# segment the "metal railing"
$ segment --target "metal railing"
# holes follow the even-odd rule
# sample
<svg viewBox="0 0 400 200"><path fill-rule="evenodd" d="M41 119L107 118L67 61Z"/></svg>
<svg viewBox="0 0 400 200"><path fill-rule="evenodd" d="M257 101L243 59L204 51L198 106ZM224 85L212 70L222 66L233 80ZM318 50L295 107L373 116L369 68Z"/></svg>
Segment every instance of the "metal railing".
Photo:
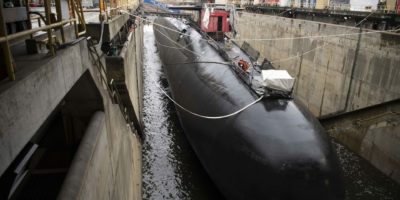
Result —
<svg viewBox="0 0 400 200"><path fill-rule="evenodd" d="M10 41L26 36L30 35L31 39L33 37L32 34L41 31L47 31L47 40L49 52L53 56L56 54L55 49L53 41L53 30L51 29L58 28L61 34L62 42L65 43L65 38L63 26L66 24L73 22L75 26L76 38L86 33L85 21L84 19L82 6L79 0L70 0L71 4L70 7L71 9L72 19L65 20L61 20L61 0L56 0L55 4L56 8L58 22L52 23L51 18L51 0L44 0L44 5L45 15L42 20L45 21L46 25L31 29L15 33L8 35L5 21L4 17L3 6L0 6L0 44L2 51L6 67L8 78L13 81L15 78L14 66L15 64L10 48ZM28 27L31 28L29 5L28 1L26 0L26 8L29 21ZM79 32L76 22L78 21L82 25L83 29ZM75 12L78 16L78 20L75 19Z"/></svg>
<svg viewBox="0 0 400 200"><path fill-rule="evenodd" d="M4 43L4 42L20 38L21 37L29 35L39 31L42 31L58 27L62 26L68 23L73 22L76 20L74 19L70 19L68 20L64 20L60 22L54 23L49 25L43 26L36 28L24 31L1 37L0 38L0 43Z"/></svg>

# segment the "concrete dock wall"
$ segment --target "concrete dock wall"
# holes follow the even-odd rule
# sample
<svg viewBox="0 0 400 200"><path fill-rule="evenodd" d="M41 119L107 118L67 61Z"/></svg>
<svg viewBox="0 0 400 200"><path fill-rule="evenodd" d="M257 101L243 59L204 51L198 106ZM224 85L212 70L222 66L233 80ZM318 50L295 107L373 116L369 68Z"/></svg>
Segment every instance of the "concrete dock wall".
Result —
<svg viewBox="0 0 400 200"><path fill-rule="evenodd" d="M240 12L237 18L238 39L246 39L249 44L260 52L260 62L265 58L272 62L274 67L287 70L296 80L294 91L295 97L306 105L315 116L324 117L340 113L355 111L323 123L329 134L363 157L380 170L399 183L399 172L400 160L399 156L400 136L398 124L398 106L390 109L378 108L357 112L356 110L379 104L400 98L400 35L385 33L360 34L360 29L344 26L258 14ZM343 35L338 37L328 37L311 38L307 36L317 36L320 35ZM235 41L241 45L243 40ZM303 37L300 39L290 39L290 38ZM274 38L286 38L277 40Z"/></svg>
<svg viewBox="0 0 400 200"><path fill-rule="evenodd" d="M291 75L296 77L295 94L296 98L300 100L317 116L323 116L350 111L392 100L400 97L400 56L400 35L380 33L357 35L361 29L330 24L250 13L239 12L236 20L238 35L237 39L244 39L260 52L261 59L266 58L271 61L276 68L288 70ZM322 35L337 35L340 34L354 34L337 37L333 37L274 40L273 38L289 38ZM272 40L253 40L262 38L271 38ZM243 40L235 41L241 45Z"/></svg>
<svg viewBox="0 0 400 200"><path fill-rule="evenodd" d="M373 165L394 180L400 183L400 111L400 99L364 109L359 110L321 120L322 125L324 126L329 134L358 154L367 160Z"/></svg>
<svg viewBox="0 0 400 200"><path fill-rule="evenodd" d="M97 120L97 129L90 131L89 139L82 141L83 149L75 159L79 166L69 171L61 193L59 195L58 199L141 199L141 145L139 136L132 132L125 119L120 107L111 97L105 86L101 81L101 74L96 66L91 63L86 39L58 51L56 56L34 61L27 59L23 61L17 61L18 66L26 66L16 73L17 80L0 84L0 145L0 174L3 174L17 156L48 119L57 106L62 104L65 97L83 76L94 85L94 89L100 93L104 111L100 120ZM141 85L129 82L128 88L134 85L131 96L135 97L134 105L138 108L140 96L139 92ZM129 51L130 56L141 55L142 44L138 38L138 46ZM136 68L136 64L132 64L128 70L135 70L136 74L130 74L130 79L142 72ZM87 105L83 101L80 105L78 100L74 105L78 107ZM87 96L87 93L81 92L80 96ZM142 38L140 31L137 37ZM139 50L138 54L134 50Z"/></svg>
<svg viewBox="0 0 400 200"><path fill-rule="evenodd" d="M138 23L136 29L128 35L128 39L125 46L121 51L120 55L123 59L123 63L125 79L125 83L129 92L131 101L133 105L137 118L139 119L141 118L142 102L141 98L142 96L142 81L143 83L142 76L142 58L143 52L142 54L143 40L143 24Z"/></svg>
<svg viewBox="0 0 400 200"><path fill-rule="evenodd" d="M141 199L141 145L139 136L133 133L125 120L124 115L121 111L119 105L112 101L108 92L104 87L100 79L100 74L97 68L91 65L89 69L92 76L103 98L105 115L104 126L100 129L96 140L89 140L95 144L92 148L93 153L88 161L90 166L85 170L86 174L79 180L83 183L81 189L78 193L70 198L66 194L67 199ZM66 199L61 194L59 199ZM138 94L133 94L129 96L135 96Z"/></svg>
<svg viewBox="0 0 400 200"><path fill-rule="evenodd" d="M83 186L78 194L68 199L141 199L141 170L141 142L138 134L134 134L128 125L121 110L119 105L110 98L110 95L101 81L101 75L96 66L90 65L89 70L98 89L101 93L104 105L104 117L105 127L101 128L96 144L93 148L94 153L90 159L90 164L86 171L87 175L82 178ZM131 101L137 115L139 116L139 101L142 97L140 93L141 89L141 84L137 77L141 77L141 72L136 71L138 67L134 59L136 54L141 54L142 45L137 48L132 48L135 45L133 33L127 42L119 56L119 67L124 69L123 74ZM126 13L120 17L126 22ZM142 32L138 32L137 37L142 38ZM120 30L119 25L114 29ZM91 140L93 143L97 140ZM120 26L124 26L123 22ZM63 196L59 196L61 200Z"/></svg>
<svg viewBox="0 0 400 200"><path fill-rule="evenodd" d="M86 41L82 41L78 44L57 52L58 57L48 58L44 60L36 61L29 60L23 61L17 61L18 66L26 66L16 74L17 80L12 82L4 83L0 87L0 174L2 174L22 149L39 129L48 117L75 83L89 67L89 62L85 62L82 57L87 50L86 45Z"/></svg>
<svg viewBox="0 0 400 200"><path fill-rule="evenodd" d="M131 133L129 126L127 126L118 106L105 98L105 112L96 113L92 120L76 155L73 162L58 198L63 200L74 199L141 199L141 145L137 136Z"/></svg>
<svg viewBox="0 0 400 200"><path fill-rule="evenodd" d="M138 134L134 134L128 125L118 104L112 101L109 94L100 79L101 74L95 66L90 65L89 70L102 96L104 104L105 118L104 117L105 126L100 129L96 140L90 141L97 144L93 146L93 153L89 160L89 167L85 170L87 174L81 178L82 186L80 191L73 196L60 194L59 199L83 199L141 199L141 144ZM126 85L133 105L139 117L139 100L142 97L139 92L141 89L136 77L140 77L141 73L134 73L137 69L136 63L132 60L136 53L136 48L131 47L135 44L132 34L131 41L127 41L119 57L120 63L120 67L124 69L123 73ZM138 37L142 37L142 33L138 32ZM139 53L141 53L141 47L139 47Z"/></svg>

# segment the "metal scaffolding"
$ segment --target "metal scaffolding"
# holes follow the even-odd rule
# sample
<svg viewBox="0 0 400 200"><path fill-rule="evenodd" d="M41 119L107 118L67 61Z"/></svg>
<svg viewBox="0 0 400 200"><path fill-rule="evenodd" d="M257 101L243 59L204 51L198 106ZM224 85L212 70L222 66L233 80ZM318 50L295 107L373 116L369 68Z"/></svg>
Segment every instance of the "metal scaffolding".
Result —
<svg viewBox="0 0 400 200"><path fill-rule="evenodd" d="M73 26L76 39L86 34L86 25L83 6L82 5L82 0L54 0L53 5L56 8L52 10L52 0L43 0L44 11L44 15L38 12L30 12L30 0L24 0L27 18L27 28L21 31L12 33L8 33L7 28L7 21L4 12L3 4L3 0L0 0L0 34L1 56L4 60L3 66L0 65L0 69L5 66L9 80L15 80L15 71L14 73L15 63L10 48L10 43L12 43L17 39L25 38L28 36L32 39L34 39L33 34L39 31L46 31L47 38L41 42L45 41L45 43L51 56L56 56L56 47L55 43L58 43L55 33L59 32L61 39L61 44L67 43L66 42L65 24L70 24ZM139 4L139 0L99 0L99 9L94 10L99 13L99 20L103 23L121 14L120 10L124 10L127 11L135 9ZM69 19L63 19L62 13L63 5L61 1L67 1L69 14ZM33 29L31 20L38 20L39 27ZM36 14L35 18L30 17L31 14ZM41 20L46 24L42 25ZM24 15L22 12L18 15Z"/></svg>
<svg viewBox="0 0 400 200"><path fill-rule="evenodd" d="M41 26L37 28L32 28L31 20L30 15L31 14L28 0L26 0L25 4L28 22L27 27L29 28L26 30L10 34L7 33L6 18L4 14L3 1L0 1L0 43L2 51L1 57L4 58L4 62L5 66L0 66L1 67L6 67L7 71L8 78L11 80L15 80L15 75L14 71L15 63L10 48L10 44L11 40L19 39L29 35L33 39L33 34L39 31L47 31L47 46L49 50L50 55L55 56L55 47L54 40L55 36L53 35L56 30L60 30L61 37L62 43L66 42L64 31L64 25L72 22L74 25L76 36L77 38L82 35L86 32L85 21L83 13L82 5L80 0L68 0L69 10L71 15L69 19L62 20L61 7L61 0L55 0L56 16L57 16L56 20L52 19L51 6L51 0L44 0L44 7L45 15L43 20L45 20L45 26Z"/></svg>

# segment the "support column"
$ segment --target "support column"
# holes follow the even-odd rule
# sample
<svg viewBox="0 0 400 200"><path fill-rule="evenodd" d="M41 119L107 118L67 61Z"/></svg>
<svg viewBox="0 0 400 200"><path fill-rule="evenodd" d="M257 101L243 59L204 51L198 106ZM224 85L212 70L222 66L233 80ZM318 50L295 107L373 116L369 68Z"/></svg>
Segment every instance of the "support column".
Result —
<svg viewBox="0 0 400 200"><path fill-rule="evenodd" d="M55 0L55 3L57 15L57 22L58 22L62 21L62 17L61 4L61 0ZM58 28L60 28L61 37L62 39L62 43L65 43L65 39L64 28L63 30L64 25L62 25Z"/></svg>
<svg viewBox="0 0 400 200"><path fill-rule="evenodd" d="M47 25L51 25L51 4L50 0L45 0L44 2L45 8L45 12ZM52 30L50 27L47 31L48 39L48 47L51 55L54 56L55 54L55 50L53 45Z"/></svg>
<svg viewBox="0 0 400 200"><path fill-rule="evenodd" d="M2 57L4 58L7 70L7 73L10 80L14 81L15 79L14 69L12 55L10 49L9 41L7 39L5 42L1 43L1 46L3 53ZM7 33L6 26L4 18L3 11L2 1L0 1L1 5L0 6L0 37L5 36L3 37L7 37Z"/></svg>

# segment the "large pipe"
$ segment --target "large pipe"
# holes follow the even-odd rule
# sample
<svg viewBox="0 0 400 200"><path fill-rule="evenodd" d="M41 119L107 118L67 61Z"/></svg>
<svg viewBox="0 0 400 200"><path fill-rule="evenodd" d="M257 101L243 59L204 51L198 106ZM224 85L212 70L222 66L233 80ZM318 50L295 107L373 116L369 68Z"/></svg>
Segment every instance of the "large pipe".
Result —
<svg viewBox="0 0 400 200"><path fill-rule="evenodd" d="M87 178L87 174L90 169L90 162L92 159L98 144L98 142L102 132L105 130L105 119L104 112L98 110L91 119L87 129L75 155L69 170L60 191L59 195L57 199L61 200L78 199L82 188Z"/></svg>

